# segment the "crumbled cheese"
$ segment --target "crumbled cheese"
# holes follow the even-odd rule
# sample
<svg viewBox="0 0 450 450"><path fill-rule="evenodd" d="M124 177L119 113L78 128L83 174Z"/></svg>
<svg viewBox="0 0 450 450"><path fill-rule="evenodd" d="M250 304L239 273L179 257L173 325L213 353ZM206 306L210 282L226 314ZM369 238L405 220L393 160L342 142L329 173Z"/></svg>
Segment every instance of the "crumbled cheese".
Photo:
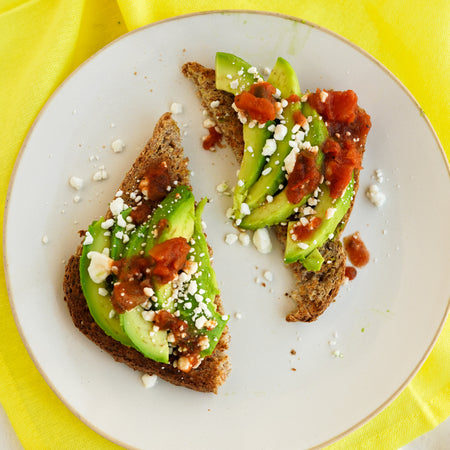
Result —
<svg viewBox="0 0 450 450"><path fill-rule="evenodd" d="M309 206L302 208L303 215L304 213L305 217L306 215L310 215L315 214L315 210Z"/></svg>
<svg viewBox="0 0 450 450"><path fill-rule="evenodd" d="M181 114L183 111L183 105L179 103L175 102L173 102L170 107L170 110L172 114Z"/></svg>
<svg viewBox="0 0 450 450"><path fill-rule="evenodd" d="M384 176L382 170L380 169L376 169L374 172L374 176L377 182L381 184L384 180Z"/></svg>
<svg viewBox="0 0 450 450"><path fill-rule="evenodd" d="M238 237L237 235L233 233L228 233L230 234L226 234L225 238L225 242L229 245L231 245L235 243L238 239Z"/></svg>
<svg viewBox="0 0 450 450"><path fill-rule="evenodd" d="M243 202L240 207L240 210L241 214L245 215L249 215L250 213L250 208L247 203Z"/></svg>
<svg viewBox="0 0 450 450"><path fill-rule="evenodd" d="M158 377L155 375L144 374L141 376L141 380L145 388L150 388L154 387L157 381Z"/></svg>
<svg viewBox="0 0 450 450"><path fill-rule="evenodd" d="M98 294L102 296L106 296L108 295L108 291L105 288L101 287L98 290Z"/></svg>
<svg viewBox="0 0 450 450"><path fill-rule="evenodd" d="M248 234L244 232L239 234L238 238L242 246L248 246L250 243L250 238Z"/></svg>
<svg viewBox="0 0 450 450"><path fill-rule="evenodd" d="M85 237L84 242L83 240L83 245L89 245L93 243L94 241L93 236L87 230Z"/></svg>
<svg viewBox="0 0 450 450"><path fill-rule="evenodd" d="M41 241L43 244L47 244L49 241L48 237L47 235L43 235L41 239Z"/></svg>
<svg viewBox="0 0 450 450"><path fill-rule="evenodd" d="M73 198L73 202L75 203L79 203L81 201L81 197L79 195L75 195Z"/></svg>
<svg viewBox="0 0 450 450"><path fill-rule="evenodd" d="M386 199L386 197L384 193L382 193L377 185L371 184L373 185L370 185L366 192L367 197L375 206L380 207L385 203Z"/></svg>
<svg viewBox="0 0 450 450"><path fill-rule="evenodd" d="M208 118L203 121L203 127L208 129L216 126L216 123L210 118Z"/></svg>
<svg viewBox="0 0 450 450"><path fill-rule="evenodd" d="M303 250L308 249L309 245L305 243L301 242L297 244L299 248L303 249L305 249Z"/></svg>
<svg viewBox="0 0 450 450"><path fill-rule="evenodd" d="M111 144L111 149L112 149L114 153L120 153L124 150L125 146L124 142L120 139L115 139Z"/></svg>
<svg viewBox="0 0 450 450"><path fill-rule="evenodd" d="M110 207L111 212L113 215L114 216L118 216L124 209L124 200L120 197L118 197L111 202Z"/></svg>
<svg viewBox="0 0 450 450"><path fill-rule="evenodd" d="M277 147L275 139L267 139L263 148L262 153L263 156L270 156L275 152Z"/></svg>
<svg viewBox="0 0 450 450"><path fill-rule="evenodd" d="M126 221L120 213L117 217L117 224L121 227L125 228L127 226L127 222Z"/></svg>
<svg viewBox="0 0 450 450"><path fill-rule="evenodd" d="M105 169L100 169L94 173L92 177L93 180L96 181L100 181L104 180L108 178L108 174Z"/></svg>
<svg viewBox="0 0 450 450"><path fill-rule="evenodd" d="M210 104L211 109L212 108L215 108L219 106L220 105L220 101L218 100L214 101L213 100Z"/></svg>
<svg viewBox="0 0 450 450"><path fill-rule="evenodd" d="M280 141L284 139L287 134L287 132L288 130L286 126L282 124L277 124L279 125L276 125L274 133L274 139Z"/></svg>
<svg viewBox="0 0 450 450"><path fill-rule="evenodd" d="M263 274L264 278L268 281L273 281L273 276L272 272L268 271L265 271Z"/></svg>
<svg viewBox="0 0 450 450"><path fill-rule="evenodd" d="M84 185L84 181L82 178L74 176L73 176L69 178L69 184L72 188L76 190L80 190L83 186Z"/></svg>
<svg viewBox="0 0 450 450"><path fill-rule="evenodd" d="M298 146L297 148L293 148L284 160L284 166L287 173L288 174L292 173L294 169L297 157L297 156L299 152Z"/></svg>
<svg viewBox="0 0 450 450"><path fill-rule="evenodd" d="M105 229L110 229L114 224L114 219L111 218L106 220L101 224L101 228L107 230Z"/></svg>
<svg viewBox="0 0 450 450"><path fill-rule="evenodd" d="M110 275L112 266L113 260L104 254L96 251L91 251L87 254L87 258L91 260L88 269L89 275L93 282L98 284L102 282Z"/></svg>
<svg viewBox="0 0 450 450"><path fill-rule="evenodd" d="M154 294L154 290L150 287L145 287L143 290L144 294L148 297L152 297Z"/></svg>
<svg viewBox="0 0 450 450"><path fill-rule="evenodd" d="M150 322L154 320L155 312L153 311L149 311L143 310L141 314L144 320Z"/></svg>
<svg viewBox="0 0 450 450"><path fill-rule="evenodd" d="M269 233L267 229L268 228L259 228L254 232L253 237L253 242L257 250L261 253L265 254L270 253L272 249L272 245Z"/></svg>
<svg viewBox="0 0 450 450"><path fill-rule="evenodd" d="M270 167L268 167L264 169L261 174L264 176L269 174L272 170L272 168Z"/></svg>
<svg viewBox="0 0 450 450"><path fill-rule="evenodd" d="M334 215L337 210L338 209L334 208L331 207L327 209L325 215L325 219L331 219Z"/></svg>
<svg viewBox="0 0 450 450"><path fill-rule="evenodd" d="M328 93L326 91L322 90L319 95L320 97L321 102L324 103L326 100L328 96Z"/></svg>
<svg viewBox="0 0 450 450"><path fill-rule="evenodd" d="M207 321L207 319L203 316L199 316L195 321L195 325L197 329L202 329L206 323Z"/></svg>
<svg viewBox="0 0 450 450"><path fill-rule="evenodd" d="M230 88L233 89L237 89L239 86L239 80L237 79L230 81Z"/></svg>
<svg viewBox="0 0 450 450"><path fill-rule="evenodd" d="M273 196L269 195L267 195L266 198L267 203L272 203L273 201Z"/></svg>

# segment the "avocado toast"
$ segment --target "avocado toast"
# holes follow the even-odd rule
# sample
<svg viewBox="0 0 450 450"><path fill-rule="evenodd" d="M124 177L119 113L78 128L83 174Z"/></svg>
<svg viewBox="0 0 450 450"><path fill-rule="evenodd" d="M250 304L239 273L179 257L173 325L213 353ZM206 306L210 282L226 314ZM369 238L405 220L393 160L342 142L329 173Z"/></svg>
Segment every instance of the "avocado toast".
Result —
<svg viewBox="0 0 450 450"><path fill-rule="evenodd" d="M234 223L238 228L253 230L270 226L285 248L284 261L294 273L295 288L290 295L296 303L296 309L286 316L286 321L315 321L334 300L344 279L346 256L339 238L351 212L359 183L359 173L367 134L370 128L370 117L356 103L357 98L353 91L335 92L331 90L302 94L295 72L286 60L279 57L266 82L258 73L256 67L233 55L226 53L217 53L215 71L194 62L185 63L181 72L196 85L201 102L215 122L217 131L225 138L241 165L234 191L233 207Z"/></svg>
<svg viewBox="0 0 450 450"><path fill-rule="evenodd" d="M184 156L178 127L168 112L158 121L152 137L127 174L104 216L91 224L75 254L71 257L65 269L64 286L65 299L75 326L92 341L110 354L116 360L144 373L156 375L173 384L204 392L217 392L218 387L224 382L231 368L226 353L228 346L227 317L223 312L216 280L210 262L210 250L202 230L201 215L206 199L196 204L189 183L188 160Z"/></svg>

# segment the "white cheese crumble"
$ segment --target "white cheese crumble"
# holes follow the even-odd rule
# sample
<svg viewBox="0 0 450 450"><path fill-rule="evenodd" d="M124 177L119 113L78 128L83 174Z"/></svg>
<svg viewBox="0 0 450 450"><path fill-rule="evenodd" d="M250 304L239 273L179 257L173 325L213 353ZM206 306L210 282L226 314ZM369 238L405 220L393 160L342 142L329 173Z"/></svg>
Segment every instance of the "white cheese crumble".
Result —
<svg viewBox="0 0 450 450"><path fill-rule="evenodd" d="M384 176L382 170L380 169L376 169L374 172L374 176L377 182L381 184L384 180Z"/></svg>
<svg viewBox="0 0 450 450"><path fill-rule="evenodd" d="M144 294L148 297L150 297L154 295L154 290L150 287L145 287L143 290Z"/></svg>
<svg viewBox="0 0 450 450"><path fill-rule="evenodd" d="M219 106L220 105L220 101L218 100L214 101L213 100L210 104L211 109L212 108L215 108Z"/></svg>
<svg viewBox="0 0 450 450"><path fill-rule="evenodd" d="M322 90L320 93L320 99L322 103L325 102L328 96L328 93L326 91Z"/></svg>
<svg viewBox="0 0 450 450"><path fill-rule="evenodd" d="M94 251L92 251L87 254L87 258L91 261L89 265L88 270L89 275L93 282L98 284L104 281L109 275L111 271L113 260L104 254Z"/></svg>
<svg viewBox="0 0 450 450"><path fill-rule="evenodd" d="M259 228L254 232L253 237L253 243L258 251L261 253L265 254L270 253L272 249L272 245L269 233L267 229L268 228Z"/></svg>
<svg viewBox="0 0 450 450"><path fill-rule="evenodd" d="M157 381L158 377L155 375L144 374L141 376L141 380L145 388L150 388L154 387Z"/></svg>
<svg viewBox="0 0 450 450"><path fill-rule="evenodd" d="M183 111L183 106L181 103L173 102L170 107L170 110L172 114L181 114Z"/></svg>
<svg viewBox="0 0 450 450"><path fill-rule="evenodd" d="M208 118L203 121L203 127L207 129L212 128L217 124L210 118Z"/></svg>
<svg viewBox="0 0 450 450"><path fill-rule="evenodd" d="M237 79L230 81L230 88L233 89L237 89L239 85L239 80Z"/></svg>
<svg viewBox="0 0 450 450"><path fill-rule="evenodd" d="M297 157L299 151L298 147L294 147L286 157L284 160L284 166L287 173L288 174L292 173L294 169Z"/></svg>
<svg viewBox="0 0 450 450"><path fill-rule="evenodd" d="M105 288L101 287L98 290L98 294L102 296L106 296L108 295L108 291Z"/></svg>
<svg viewBox="0 0 450 450"><path fill-rule="evenodd" d="M303 250L308 249L309 245L305 243L301 242L297 244L299 248L303 249L305 249Z"/></svg>
<svg viewBox="0 0 450 450"><path fill-rule="evenodd" d="M270 167L268 167L264 169L261 174L264 176L269 174L272 170L272 168Z"/></svg>
<svg viewBox="0 0 450 450"><path fill-rule="evenodd" d="M41 239L41 241L43 244L47 244L49 241L48 237L47 235L43 235Z"/></svg>
<svg viewBox="0 0 450 450"><path fill-rule="evenodd" d="M264 146L262 151L262 155L266 156L270 156L275 152L277 147L275 139L267 139Z"/></svg>
<svg viewBox="0 0 450 450"><path fill-rule="evenodd" d="M249 215L250 213L250 208L247 203L243 202L240 207L240 210L241 214L245 215Z"/></svg>
<svg viewBox="0 0 450 450"><path fill-rule="evenodd" d="M79 203L81 201L81 197L79 195L75 195L73 198L73 202L75 203Z"/></svg>
<svg viewBox="0 0 450 450"><path fill-rule="evenodd" d="M279 125L276 125L274 133L274 139L280 141L284 139L287 134L287 132L288 130L286 126L282 124L277 124Z"/></svg>
<svg viewBox="0 0 450 450"><path fill-rule="evenodd" d="M231 245L235 243L238 239L238 237L237 235L233 233L228 233L230 234L226 234L225 238L225 242L229 245Z"/></svg>
<svg viewBox="0 0 450 450"><path fill-rule="evenodd" d="M89 245L93 243L94 241L94 240L91 234L87 230L85 237L84 242L83 240L83 245Z"/></svg>
<svg viewBox="0 0 450 450"><path fill-rule="evenodd" d="M111 149L112 149L114 153L120 153L124 150L125 146L124 142L120 139L115 139L111 144Z"/></svg>
<svg viewBox="0 0 450 450"><path fill-rule="evenodd" d="M111 218L106 220L101 224L101 228L107 230L105 229L110 229L114 224L114 219Z"/></svg>
<svg viewBox="0 0 450 450"><path fill-rule="evenodd" d="M84 181L82 178L74 176L73 176L69 178L69 184L72 188L76 190L80 190L83 186L84 185Z"/></svg>
<svg viewBox="0 0 450 450"><path fill-rule="evenodd" d="M92 177L93 181L100 181L104 180L108 178L108 174L106 170L104 169L100 169L94 173Z"/></svg>
<svg viewBox="0 0 450 450"><path fill-rule="evenodd" d="M369 200L377 207L381 207L385 202L386 198L385 194L381 192L378 186L374 184L371 184L366 191L366 195Z"/></svg>
<svg viewBox="0 0 450 450"><path fill-rule="evenodd" d="M337 209L331 207L327 209L325 215L325 219L331 219L334 215Z"/></svg>
<svg viewBox="0 0 450 450"><path fill-rule="evenodd" d="M271 282L272 280L273 282L273 275L271 271L265 271L263 274L263 276L266 280Z"/></svg>
<svg viewBox="0 0 450 450"><path fill-rule="evenodd" d="M124 209L124 200L120 197L118 197L111 202L110 207L111 212L113 215L114 216L118 216Z"/></svg>
<svg viewBox="0 0 450 450"><path fill-rule="evenodd" d="M242 246L248 246L250 243L250 236L246 233L244 232L239 234L238 238Z"/></svg>

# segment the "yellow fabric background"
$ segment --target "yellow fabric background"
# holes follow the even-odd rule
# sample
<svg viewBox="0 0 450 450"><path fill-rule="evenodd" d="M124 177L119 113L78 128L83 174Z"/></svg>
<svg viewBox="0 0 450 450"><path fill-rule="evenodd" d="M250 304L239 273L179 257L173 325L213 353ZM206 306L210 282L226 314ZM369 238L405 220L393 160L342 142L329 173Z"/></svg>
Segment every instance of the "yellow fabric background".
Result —
<svg viewBox="0 0 450 450"><path fill-rule="evenodd" d="M450 94L448 88L450 77L450 5L448 0L421 1L383 0L312 0L275 2L250 0L213 2L200 0L188 2L176 1L153 2L149 0L0 0L0 143L0 209L4 210L8 183L20 146L35 117L55 88L85 59L111 41L126 32L152 22L177 15L211 9L247 8L279 12L304 18L335 31L368 51L399 77L417 99L431 121L446 151L450 156ZM7 296L5 278L2 270L0 278L0 399L25 449L100 449L119 448L89 429L66 408L46 384L28 356L14 323ZM450 320L446 325L433 351L418 374L397 400L368 424L332 446L333 449L362 448L396 449L434 427L450 415ZM3 233L3 216L0 225Z"/></svg>

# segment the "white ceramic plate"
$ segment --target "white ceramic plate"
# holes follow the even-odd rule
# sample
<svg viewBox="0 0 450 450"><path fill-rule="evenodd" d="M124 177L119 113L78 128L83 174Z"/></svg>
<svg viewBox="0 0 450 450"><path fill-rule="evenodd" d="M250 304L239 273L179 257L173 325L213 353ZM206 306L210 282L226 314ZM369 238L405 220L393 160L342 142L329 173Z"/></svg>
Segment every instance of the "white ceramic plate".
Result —
<svg viewBox="0 0 450 450"><path fill-rule="evenodd" d="M300 20L262 13L227 12L188 16L155 24L127 35L105 48L76 71L55 93L40 114L24 145L11 183L5 225L5 252L10 298L19 330L36 365L62 401L89 426L108 438L127 447L156 448L302 448L318 446L342 436L375 415L405 387L432 348L448 311L450 241L448 235L450 186L447 166L434 132L413 98L388 71L364 52L334 34ZM223 235L234 230L223 218L231 198L217 194L215 186L225 180L233 185L237 167L228 151L212 153L201 150L203 114L192 85L179 73L182 63L194 60L212 67L216 50L232 52L261 67L271 67L279 55L289 60L297 71L303 90L316 88L355 89L361 105L372 115L373 128L369 135L360 191L346 234L358 229L371 252L372 261L351 284L343 287L336 301L315 324L286 323L283 318L293 305L284 295L292 286L290 274L281 263L281 250L277 245L270 255L260 255L255 249L225 245ZM77 232L105 211L124 174L152 132L156 120L174 101L184 104L184 112L177 117L194 174L192 178L196 197L208 195L214 200L205 213L210 243L214 246L216 268L226 309L233 316L230 322L232 373L217 396L192 392L160 381L154 389L144 390L137 373L111 359L73 327L62 296L63 265L79 243ZM379 187L388 196L385 205L378 210L363 196L375 169L382 169L385 180ZM77 204L67 181L72 174L86 179ZM119 137L127 144L124 153L113 154L109 144ZM103 165L110 178L101 182L91 181L92 174ZM273 281L261 286L265 270L273 272ZM40 241L44 235L49 238L46 246ZM343 357L332 356L337 349Z"/></svg>

